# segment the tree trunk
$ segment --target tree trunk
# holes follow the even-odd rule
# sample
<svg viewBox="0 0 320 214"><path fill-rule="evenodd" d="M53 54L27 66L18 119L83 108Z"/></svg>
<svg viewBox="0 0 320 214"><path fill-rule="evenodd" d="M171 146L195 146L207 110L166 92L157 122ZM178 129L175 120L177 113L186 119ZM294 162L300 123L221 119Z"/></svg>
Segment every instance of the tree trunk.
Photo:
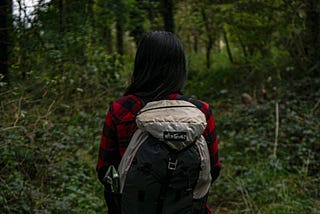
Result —
<svg viewBox="0 0 320 214"><path fill-rule="evenodd" d="M149 19L151 31L152 30L156 27L154 27L155 25L155 20L156 14L158 9L155 9L154 4L151 4L154 2L148 1L144 1L148 3L146 3L146 8L145 8L147 15L148 20Z"/></svg>
<svg viewBox="0 0 320 214"><path fill-rule="evenodd" d="M310 63L308 67L308 69L309 69L315 66L320 70L320 63L319 65L320 55L319 51L320 47L320 3L319 5L318 0L309 0L305 2L306 6L306 10L305 8L306 16L306 25L307 29L305 41L305 48L308 59Z"/></svg>
<svg viewBox="0 0 320 214"><path fill-rule="evenodd" d="M132 11L130 15L130 17L132 29L130 33L130 34L134 39L137 46L139 42L142 37L144 32L145 32L143 24L144 23L143 6L143 0L136 0L135 3L135 10Z"/></svg>
<svg viewBox="0 0 320 214"><path fill-rule="evenodd" d="M194 27L193 32L193 49L196 54L198 51L198 33L196 29L195 28L197 27Z"/></svg>
<svg viewBox="0 0 320 214"><path fill-rule="evenodd" d="M227 39L227 34L225 30L223 30L223 36L226 46L228 56L231 63L235 62L233 60L233 58L229 44L228 37Z"/></svg>
<svg viewBox="0 0 320 214"><path fill-rule="evenodd" d="M94 21L94 0L87 0L87 3L86 8L87 6L86 15L86 19L90 25L92 25Z"/></svg>
<svg viewBox="0 0 320 214"><path fill-rule="evenodd" d="M123 41L124 31L125 18L124 15L126 11L125 4L123 0L118 0L116 4L117 4L116 7L117 7L115 19L116 23L115 29L116 27L116 42L117 52L121 55L125 54L124 53Z"/></svg>
<svg viewBox="0 0 320 214"><path fill-rule="evenodd" d="M104 26L103 32L103 36L105 40L108 53L111 54L112 54L113 50L112 39L112 34L110 26L106 26L105 28Z"/></svg>
<svg viewBox="0 0 320 214"><path fill-rule="evenodd" d="M211 66L211 50L213 46L213 41L212 36L208 35L208 40L206 48L206 67L209 69Z"/></svg>
<svg viewBox="0 0 320 214"><path fill-rule="evenodd" d="M59 26L60 30L59 28L60 33L64 34L64 33L66 30L66 9L65 0L59 0Z"/></svg>
<svg viewBox="0 0 320 214"><path fill-rule="evenodd" d="M246 48L246 46L244 45L242 40L240 36L238 34L238 39L243 52L244 58L245 56L246 63L248 60L248 54Z"/></svg>
<svg viewBox="0 0 320 214"><path fill-rule="evenodd" d="M26 12L26 8L23 8L23 6L21 0L17 0L17 2L19 6L19 12L17 24L18 24L18 28L20 28L22 32L21 32L19 37L17 37L18 44L20 47L24 47L26 43L27 39L27 36L22 36L26 34L25 31L26 31L25 26ZM19 64L22 69L22 79L26 79L26 67L27 69L26 60L27 56L26 55L26 48L19 48L20 50L18 57L19 57L18 62L19 60Z"/></svg>
<svg viewBox="0 0 320 214"><path fill-rule="evenodd" d="M208 69L211 67L211 50L213 46L214 42L214 40L213 36L211 32L211 27L209 23L208 17L206 12L203 8L201 11L203 21L205 26L207 39L206 48L206 65Z"/></svg>
<svg viewBox="0 0 320 214"><path fill-rule="evenodd" d="M123 33L124 35L123 24L121 18L119 18L116 22L116 30L117 46L117 52L121 55L125 54L124 53L123 42Z"/></svg>
<svg viewBox="0 0 320 214"><path fill-rule="evenodd" d="M174 32L174 4L173 0L161 0L161 12L163 17L164 23L164 28L165 30L170 32Z"/></svg>
<svg viewBox="0 0 320 214"><path fill-rule="evenodd" d="M10 0L1 0L0 3L0 55L0 74L3 75L3 79L1 81L9 82L9 35L9 31L11 27L11 23L10 23L12 12L12 1Z"/></svg>

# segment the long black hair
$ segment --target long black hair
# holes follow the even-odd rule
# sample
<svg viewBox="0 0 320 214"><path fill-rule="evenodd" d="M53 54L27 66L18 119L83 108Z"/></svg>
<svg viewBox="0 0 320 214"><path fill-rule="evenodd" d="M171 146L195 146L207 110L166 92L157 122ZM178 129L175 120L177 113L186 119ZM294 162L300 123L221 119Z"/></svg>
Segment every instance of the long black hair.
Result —
<svg viewBox="0 0 320 214"><path fill-rule="evenodd" d="M167 95L171 93L180 92L186 79L186 60L183 47L179 39L172 33L164 31L154 31L145 34L139 43L136 54L134 68L131 85L128 88L125 94L134 94L138 96L151 99L155 99Z"/></svg>

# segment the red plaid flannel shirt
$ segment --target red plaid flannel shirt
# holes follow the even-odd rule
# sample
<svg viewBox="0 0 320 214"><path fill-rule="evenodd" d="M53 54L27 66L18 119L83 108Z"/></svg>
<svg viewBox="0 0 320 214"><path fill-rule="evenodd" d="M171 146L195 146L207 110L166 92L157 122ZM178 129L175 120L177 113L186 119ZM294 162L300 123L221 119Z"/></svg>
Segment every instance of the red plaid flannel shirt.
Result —
<svg viewBox="0 0 320 214"><path fill-rule="evenodd" d="M100 146L97 167L98 176L101 182L106 172L107 167L110 165L118 166L130 141L130 140L137 128L135 121L135 117L143 105L140 99L133 95L127 95L116 100L111 106L105 120ZM215 129L214 117L207 103L193 99L187 99L195 105L205 114L207 122L207 126L203 134L208 144L211 160L211 174L214 181L218 177L220 170L220 162L218 154L218 141ZM180 99L185 96L175 93L162 98L165 99Z"/></svg>

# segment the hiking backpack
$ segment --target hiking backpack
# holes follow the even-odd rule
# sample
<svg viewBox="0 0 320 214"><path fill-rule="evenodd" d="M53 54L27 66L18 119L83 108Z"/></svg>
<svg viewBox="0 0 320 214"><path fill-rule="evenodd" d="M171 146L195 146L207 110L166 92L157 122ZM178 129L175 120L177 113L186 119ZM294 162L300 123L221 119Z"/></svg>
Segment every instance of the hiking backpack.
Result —
<svg viewBox="0 0 320 214"><path fill-rule="evenodd" d="M145 107L141 109L136 118L138 129L132 137L118 168L120 178L121 210L121 214L185 214L192 213L197 214L204 213L207 195L211 183L210 166L210 158L207 144L202 134L206 126L206 119L204 114L193 104L184 100L161 100L147 103Z"/></svg>

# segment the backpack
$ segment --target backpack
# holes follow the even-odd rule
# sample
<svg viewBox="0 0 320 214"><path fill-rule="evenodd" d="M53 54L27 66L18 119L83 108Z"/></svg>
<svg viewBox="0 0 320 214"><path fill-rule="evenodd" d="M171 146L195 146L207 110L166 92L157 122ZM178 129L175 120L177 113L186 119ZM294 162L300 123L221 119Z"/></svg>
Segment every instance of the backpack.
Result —
<svg viewBox="0 0 320 214"><path fill-rule="evenodd" d="M192 213L197 214L205 212L207 196L211 182L210 165L210 158L207 144L202 134L206 126L206 119L204 114L193 104L184 100L161 100L147 103L136 116L136 121L138 128L131 139L118 168L120 179L119 189L121 196L121 213L124 214L185 214Z"/></svg>

